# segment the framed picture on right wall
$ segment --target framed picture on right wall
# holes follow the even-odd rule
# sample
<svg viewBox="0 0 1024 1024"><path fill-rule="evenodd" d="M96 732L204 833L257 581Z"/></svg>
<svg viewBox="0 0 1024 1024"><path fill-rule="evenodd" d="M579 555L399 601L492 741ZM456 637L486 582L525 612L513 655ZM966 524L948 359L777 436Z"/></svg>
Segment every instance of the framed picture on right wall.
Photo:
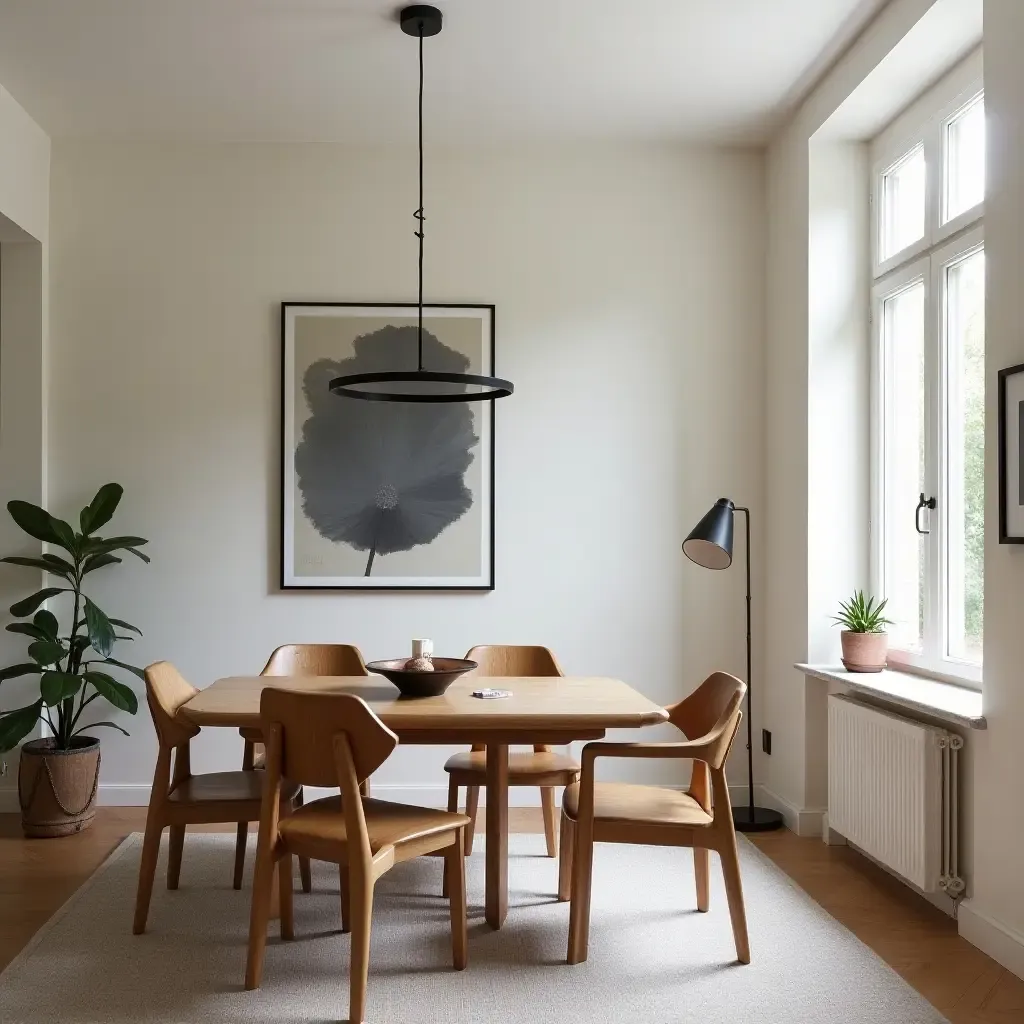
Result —
<svg viewBox="0 0 1024 1024"><path fill-rule="evenodd" d="M998 451L999 473L999 543L1024 544L1024 363L998 371Z"/></svg>

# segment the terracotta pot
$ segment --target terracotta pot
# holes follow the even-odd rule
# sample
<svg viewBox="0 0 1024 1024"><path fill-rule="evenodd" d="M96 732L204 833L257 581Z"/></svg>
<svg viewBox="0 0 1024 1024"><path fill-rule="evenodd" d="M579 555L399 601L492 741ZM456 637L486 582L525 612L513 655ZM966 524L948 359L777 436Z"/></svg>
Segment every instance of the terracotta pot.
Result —
<svg viewBox="0 0 1024 1024"><path fill-rule="evenodd" d="M888 637L885 632L858 633L844 630L841 635L842 653L842 661L847 671L870 673L881 672L886 666Z"/></svg>
<svg viewBox="0 0 1024 1024"><path fill-rule="evenodd" d="M22 747L19 765L19 797L24 835L35 838L58 837L74 834L90 826L94 818L100 762L100 741L90 737L76 737L70 750L59 750L52 739L31 740Z"/></svg>

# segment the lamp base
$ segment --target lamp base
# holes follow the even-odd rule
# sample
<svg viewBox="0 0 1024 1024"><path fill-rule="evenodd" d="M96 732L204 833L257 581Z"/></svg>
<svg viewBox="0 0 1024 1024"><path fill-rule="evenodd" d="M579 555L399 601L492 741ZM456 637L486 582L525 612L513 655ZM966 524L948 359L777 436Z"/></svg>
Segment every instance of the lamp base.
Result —
<svg viewBox="0 0 1024 1024"><path fill-rule="evenodd" d="M771 831L776 830L784 826L784 820L781 813L772 809L758 807L738 806L733 808L733 820L736 831L746 833Z"/></svg>

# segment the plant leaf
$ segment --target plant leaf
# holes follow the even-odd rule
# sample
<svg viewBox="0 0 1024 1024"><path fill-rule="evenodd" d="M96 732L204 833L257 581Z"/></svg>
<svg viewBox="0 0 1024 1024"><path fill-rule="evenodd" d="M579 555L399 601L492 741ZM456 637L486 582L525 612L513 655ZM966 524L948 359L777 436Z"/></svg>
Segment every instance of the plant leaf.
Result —
<svg viewBox="0 0 1024 1024"><path fill-rule="evenodd" d="M130 736L130 733L121 726L111 721L103 721L85 725L75 731L74 735L79 735L90 729L101 727L109 727L117 730L126 736Z"/></svg>
<svg viewBox="0 0 1024 1024"><path fill-rule="evenodd" d="M150 563L151 560L149 556L138 550L134 547L130 547L125 550L127 550L141 560L146 563Z"/></svg>
<svg viewBox="0 0 1024 1024"><path fill-rule="evenodd" d="M48 707L53 707L65 699L74 696L81 687L81 677L62 672L51 671L43 673L40 683L40 690L44 704Z"/></svg>
<svg viewBox="0 0 1024 1024"><path fill-rule="evenodd" d="M132 536L110 538L90 537L85 540L83 548L85 554L99 554L115 550L136 548L149 542L144 538Z"/></svg>
<svg viewBox="0 0 1024 1024"><path fill-rule="evenodd" d="M113 664L132 673L142 680L145 680L145 673L144 669L120 661L109 657L105 659L105 663Z"/></svg>
<svg viewBox="0 0 1024 1024"><path fill-rule="evenodd" d="M0 670L0 681L15 678L34 673L38 674L41 670L40 666L34 662L17 664Z"/></svg>
<svg viewBox="0 0 1024 1024"><path fill-rule="evenodd" d="M111 617L109 620L112 625L134 632L141 636L143 635L141 630L137 627L121 619Z"/></svg>
<svg viewBox="0 0 1024 1024"><path fill-rule="evenodd" d="M105 673L96 671L85 672L85 678L98 691L101 696L117 708L133 715L138 711L138 699L134 691L128 686Z"/></svg>
<svg viewBox="0 0 1024 1024"><path fill-rule="evenodd" d="M39 640L48 639L48 636L40 629L31 623L25 623L17 622L8 624L5 629L13 633L18 633L27 635Z"/></svg>
<svg viewBox="0 0 1024 1024"><path fill-rule="evenodd" d="M110 564L120 564L123 560L108 552L89 556L85 561L83 567L83 575Z"/></svg>
<svg viewBox="0 0 1024 1024"><path fill-rule="evenodd" d="M46 666L56 663L64 656L65 650L61 644L50 639L36 641L29 645L27 653L38 665Z"/></svg>
<svg viewBox="0 0 1024 1024"><path fill-rule="evenodd" d="M67 523L63 524L67 532L61 530L57 525L58 521L44 509L29 502L14 500L7 503L8 510L17 525L25 532L34 538L46 542L64 546L69 534L74 535Z"/></svg>
<svg viewBox="0 0 1024 1024"><path fill-rule="evenodd" d="M35 557L9 556L0 558L0 562L21 566L36 568L48 573L65 577L70 577L73 572L73 566L56 556L51 556L52 560L43 556Z"/></svg>
<svg viewBox="0 0 1024 1024"><path fill-rule="evenodd" d="M99 489L89 505L80 512L80 525L83 534L88 535L107 523L113 515L123 494L123 488L118 483L109 483L104 485Z"/></svg>
<svg viewBox="0 0 1024 1024"><path fill-rule="evenodd" d="M60 593L67 592L65 588L48 587L41 590L27 598L17 602L10 607L10 613L16 617L23 617L31 614L46 601Z"/></svg>
<svg viewBox="0 0 1024 1024"><path fill-rule="evenodd" d="M49 611L44 609L37 612L33 618L33 624L42 631L49 638L56 640L58 631L58 622L55 616Z"/></svg>
<svg viewBox="0 0 1024 1024"><path fill-rule="evenodd" d="M40 717L42 706L42 699L32 704L5 714L0 720L0 753L13 749L33 728Z"/></svg>
<svg viewBox="0 0 1024 1024"><path fill-rule="evenodd" d="M87 597L85 603L85 618L91 645L102 657L109 658L114 646L115 636L113 627L104 612Z"/></svg>

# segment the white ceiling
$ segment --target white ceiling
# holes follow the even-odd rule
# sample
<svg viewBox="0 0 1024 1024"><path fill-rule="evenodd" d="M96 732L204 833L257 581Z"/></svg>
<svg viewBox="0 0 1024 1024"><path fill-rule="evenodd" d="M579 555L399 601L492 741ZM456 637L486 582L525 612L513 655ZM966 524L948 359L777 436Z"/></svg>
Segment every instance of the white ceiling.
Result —
<svg viewBox="0 0 1024 1024"><path fill-rule="evenodd" d="M52 137L64 137L389 143L411 139L415 114L416 41L402 34L394 20L397 4L374 0L0 0L0 81ZM778 116L886 0L439 0L446 19L443 34L426 42L428 132L433 139L455 142L572 138L679 138L760 142Z"/></svg>

